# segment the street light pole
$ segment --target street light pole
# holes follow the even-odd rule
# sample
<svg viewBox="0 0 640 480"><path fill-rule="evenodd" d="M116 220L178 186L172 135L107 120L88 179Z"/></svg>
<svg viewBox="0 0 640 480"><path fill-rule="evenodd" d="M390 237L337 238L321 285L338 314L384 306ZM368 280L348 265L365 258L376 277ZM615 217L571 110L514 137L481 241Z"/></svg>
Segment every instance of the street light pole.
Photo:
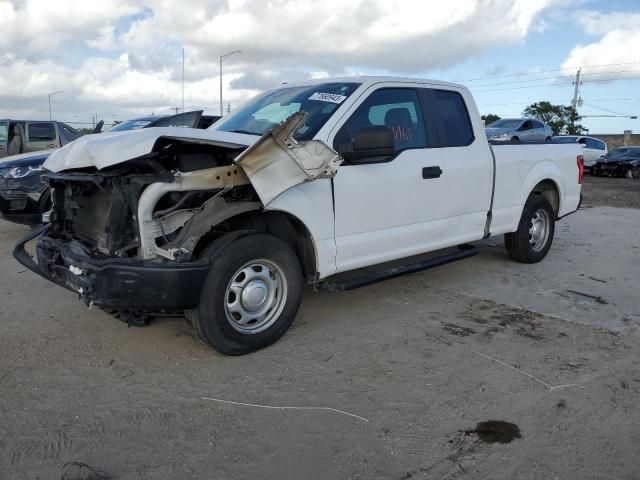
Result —
<svg viewBox="0 0 640 480"><path fill-rule="evenodd" d="M49 114L50 121L51 119L52 121L52 114L51 101L51 97L59 93L63 93L63 91L54 91L56 92L52 92L48 93Z"/></svg>
<svg viewBox="0 0 640 480"><path fill-rule="evenodd" d="M223 95L223 91L222 68L222 64L225 59L237 53L243 53L239 50L235 50L222 55L219 58L219 80L220 86L219 84L220 92L220 116L224 116Z"/></svg>

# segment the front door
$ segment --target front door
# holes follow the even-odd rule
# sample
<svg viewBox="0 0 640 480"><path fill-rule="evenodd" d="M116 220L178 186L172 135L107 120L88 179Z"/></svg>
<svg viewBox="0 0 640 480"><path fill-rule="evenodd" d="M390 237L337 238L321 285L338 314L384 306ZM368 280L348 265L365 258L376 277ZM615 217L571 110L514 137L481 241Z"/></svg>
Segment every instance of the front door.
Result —
<svg viewBox="0 0 640 480"><path fill-rule="evenodd" d="M355 142L356 132L373 127L386 127L393 133L395 147L393 156L372 159L372 163L342 164L334 180L335 214L336 266L338 272L408 256L430 250L442 242L439 220L445 216L445 206L442 199L446 197L447 186L441 177L441 172L446 169L438 148L428 148L436 139L435 127L427 128L424 117L417 84L416 88L398 87L372 88L350 111L345 122L335 130L334 146L338 151L342 145Z"/></svg>

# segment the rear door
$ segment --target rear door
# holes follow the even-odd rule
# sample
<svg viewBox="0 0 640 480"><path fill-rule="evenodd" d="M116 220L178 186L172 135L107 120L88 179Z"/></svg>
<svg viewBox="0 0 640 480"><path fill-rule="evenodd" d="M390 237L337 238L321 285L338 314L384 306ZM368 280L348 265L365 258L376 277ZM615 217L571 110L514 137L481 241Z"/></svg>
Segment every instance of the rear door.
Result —
<svg viewBox="0 0 640 480"><path fill-rule="evenodd" d="M594 165L600 158L602 151L598 147L598 141L592 138L586 137L584 140L585 148L584 146L583 151L584 165L590 167Z"/></svg>
<svg viewBox="0 0 640 480"><path fill-rule="evenodd" d="M24 152L32 152L56 148L60 148L60 141L56 127L54 122L25 122L26 138Z"/></svg>
<svg viewBox="0 0 640 480"><path fill-rule="evenodd" d="M7 156L9 125L9 121L0 121L0 158Z"/></svg>
<svg viewBox="0 0 640 480"><path fill-rule="evenodd" d="M445 184L445 190L439 201L445 205L445 217L441 223L444 246L455 245L483 238L493 187L493 158L482 129L480 117L468 91L452 89L428 89L427 94L430 100L428 109L433 113L437 124L439 156L443 166L442 180Z"/></svg>

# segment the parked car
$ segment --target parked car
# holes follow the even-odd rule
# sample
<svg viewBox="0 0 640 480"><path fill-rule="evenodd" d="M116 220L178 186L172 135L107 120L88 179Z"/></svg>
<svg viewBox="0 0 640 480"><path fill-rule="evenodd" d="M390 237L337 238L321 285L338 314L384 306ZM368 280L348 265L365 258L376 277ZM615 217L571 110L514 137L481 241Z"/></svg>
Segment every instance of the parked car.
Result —
<svg viewBox="0 0 640 480"><path fill-rule="evenodd" d="M553 135L551 127L533 118L522 118L518 119L501 119L492 123L485 128L487 138L492 141L509 141L513 142L524 141L547 141L551 139Z"/></svg>
<svg viewBox="0 0 640 480"><path fill-rule="evenodd" d="M606 143L596 138L586 136L565 135L561 136L555 136L550 140L554 143L578 143L583 149L583 153L585 170L589 170L608 153L608 148Z"/></svg>
<svg viewBox="0 0 640 480"><path fill-rule="evenodd" d="M129 130L134 130L142 128L163 127L180 127L206 129L218 120L221 116L203 115L203 110L188 112L170 116L147 116L125 121L117 124L110 128L107 132L113 132Z"/></svg>
<svg viewBox="0 0 640 480"><path fill-rule="evenodd" d="M0 121L0 158L18 154L58 148L80 137L82 133L70 126L64 123L55 121L38 121L16 120L5 119Z"/></svg>
<svg viewBox="0 0 640 480"><path fill-rule="evenodd" d="M51 281L77 293L85 302L131 315L151 315L163 312L184 312L203 340L223 353L239 355L270 345L283 335L297 315L305 280L317 289L346 290L471 256L478 251L455 246L504 233L507 251L516 262L533 263L544 259L553 242L555 221L579 209L583 169L581 148L577 144L557 145L552 143L489 145L473 97L465 87L449 83L401 78L354 77L284 85L259 95L206 130L152 129L85 137L51 155L45 165L51 172L44 177L54 192L50 223L33 231L17 244L13 254L22 264ZM376 265L433 251L431 258L390 268ZM35 261L24 249L29 241L37 240Z"/></svg>
<svg viewBox="0 0 640 480"><path fill-rule="evenodd" d="M592 175L597 176L603 176L628 177L636 179L640 178L640 146L630 146L617 148L608 153L602 160L597 162L592 168Z"/></svg>
<svg viewBox="0 0 640 480"><path fill-rule="evenodd" d="M48 187L41 180L44 162L54 150L43 151L11 156L0 164L0 217L13 222L33 225L41 223L42 214L50 209L51 202ZM168 116L160 116L143 117L119 123L107 132L117 132L142 128L180 126L206 128L221 117L202 115L203 110Z"/></svg>

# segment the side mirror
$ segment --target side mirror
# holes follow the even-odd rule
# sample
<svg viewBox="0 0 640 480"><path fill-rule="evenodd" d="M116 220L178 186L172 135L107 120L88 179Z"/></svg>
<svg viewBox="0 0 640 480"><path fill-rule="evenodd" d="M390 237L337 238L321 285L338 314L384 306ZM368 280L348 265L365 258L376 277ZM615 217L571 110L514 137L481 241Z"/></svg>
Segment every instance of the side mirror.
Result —
<svg viewBox="0 0 640 480"><path fill-rule="evenodd" d="M387 127L383 126L374 126L360 129L356 134L353 143L347 143L341 146L339 150L340 155L350 163L354 164L361 163L374 163L384 161L393 156L395 152L395 145L393 131Z"/></svg>

